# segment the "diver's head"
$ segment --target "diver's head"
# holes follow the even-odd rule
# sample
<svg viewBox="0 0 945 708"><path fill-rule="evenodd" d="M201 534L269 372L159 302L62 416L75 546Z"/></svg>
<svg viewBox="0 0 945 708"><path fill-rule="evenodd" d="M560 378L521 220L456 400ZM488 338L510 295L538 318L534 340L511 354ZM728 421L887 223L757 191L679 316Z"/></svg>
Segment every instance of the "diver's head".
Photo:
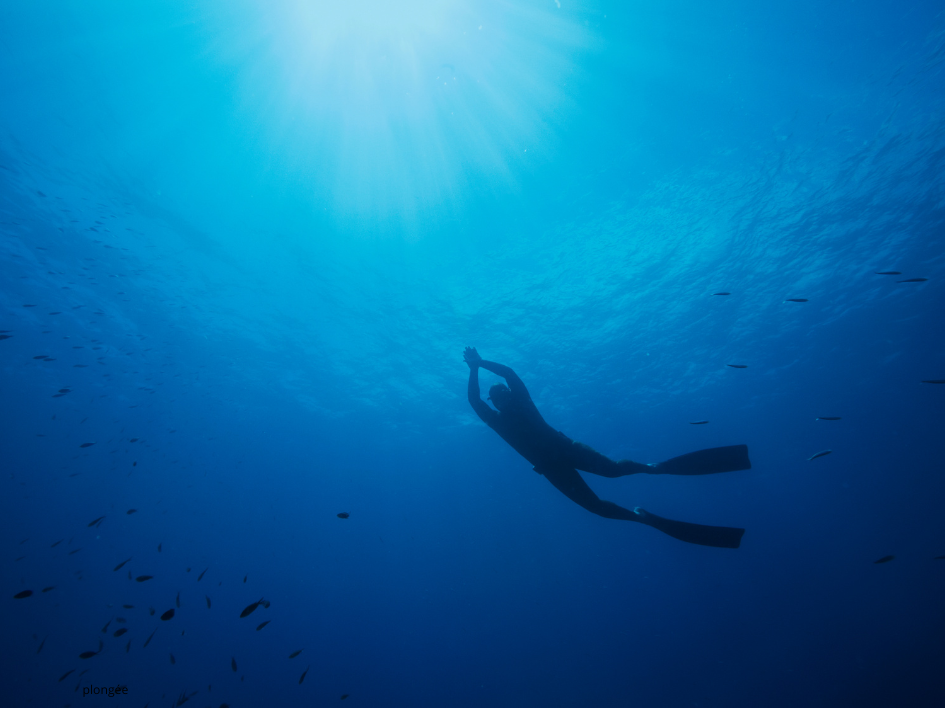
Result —
<svg viewBox="0 0 945 708"><path fill-rule="evenodd" d="M511 400L511 391L505 384L496 384L489 388L489 399L498 410L503 410Z"/></svg>

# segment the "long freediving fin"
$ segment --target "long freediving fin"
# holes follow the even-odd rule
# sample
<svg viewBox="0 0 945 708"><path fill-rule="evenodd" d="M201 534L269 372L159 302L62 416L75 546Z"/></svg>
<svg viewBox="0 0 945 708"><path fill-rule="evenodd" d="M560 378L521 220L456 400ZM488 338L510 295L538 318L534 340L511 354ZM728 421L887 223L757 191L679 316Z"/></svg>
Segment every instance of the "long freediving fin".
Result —
<svg viewBox="0 0 945 708"><path fill-rule="evenodd" d="M736 445L706 449L689 453L652 465L651 474L700 475L751 469L751 463L749 458L747 445Z"/></svg>
<svg viewBox="0 0 945 708"><path fill-rule="evenodd" d="M639 516L639 521L681 541L700 545L723 548L738 548L745 529L738 528L710 526L671 520L655 515L638 507L633 511Z"/></svg>

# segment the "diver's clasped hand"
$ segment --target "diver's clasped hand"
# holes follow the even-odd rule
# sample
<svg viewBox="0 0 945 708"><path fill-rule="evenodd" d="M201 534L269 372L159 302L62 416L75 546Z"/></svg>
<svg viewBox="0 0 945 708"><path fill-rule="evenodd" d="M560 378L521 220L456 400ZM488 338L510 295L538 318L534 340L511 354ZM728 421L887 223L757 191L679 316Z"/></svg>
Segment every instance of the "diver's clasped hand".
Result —
<svg viewBox="0 0 945 708"><path fill-rule="evenodd" d="M463 354L464 360L470 368L479 367L482 359L474 347L466 347Z"/></svg>

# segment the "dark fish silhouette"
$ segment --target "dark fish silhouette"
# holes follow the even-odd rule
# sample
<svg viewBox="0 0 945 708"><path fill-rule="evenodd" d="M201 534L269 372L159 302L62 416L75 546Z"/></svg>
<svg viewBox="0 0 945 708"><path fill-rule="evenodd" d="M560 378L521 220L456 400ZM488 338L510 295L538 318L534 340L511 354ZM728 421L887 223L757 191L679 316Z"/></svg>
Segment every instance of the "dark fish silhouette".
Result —
<svg viewBox="0 0 945 708"><path fill-rule="evenodd" d="M123 608L128 609L133 609L134 607L134 605L128 604L123 604Z"/></svg>
<svg viewBox="0 0 945 708"><path fill-rule="evenodd" d="M237 672L238 671L237 662L235 661L235 657L231 657L231 667L233 672Z"/></svg>
<svg viewBox="0 0 945 708"><path fill-rule="evenodd" d="M337 518L345 519L349 518L350 514L347 512L342 512L337 514Z"/></svg>
<svg viewBox="0 0 945 708"><path fill-rule="evenodd" d="M125 513L128 515L135 513L136 513L137 510L133 508L131 509L130 509Z"/></svg>
<svg viewBox="0 0 945 708"><path fill-rule="evenodd" d="M340 698L340 700L345 700L351 694L342 694Z"/></svg>
<svg viewBox="0 0 945 708"><path fill-rule="evenodd" d="M945 555L941 556L939 556L932 558L935 560L945 560Z"/></svg>
<svg viewBox="0 0 945 708"><path fill-rule="evenodd" d="M728 367L740 369L745 369L749 367L747 365L735 364L727 364Z"/></svg>
<svg viewBox="0 0 945 708"><path fill-rule="evenodd" d="M920 282L924 282L928 281L928 278L912 278L903 280L899 281L896 282L900 283L907 283Z"/></svg>
<svg viewBox="0 0 945 708"><path fill-rule="evenodd" d="M68 555L73 555L77 553L83 549L80 547L69 552Z"/></svg>
<svg viewBox="0 0 945 708"><path fill-rule="evenodd" d="M176 598L175 602L177 608L180 608L180 592L178 592Z"/></svg>
<svg viewBox="0 0 945 708"><path fill-rule="evenodd" d="M702 421L698 421L690 422L691 425L702 425L707 424L710 422L707 420L700 420Z"/></svg>
<svg viewBox="0 0 945 708"><path fill-rule="evenodd" d="M87 443L83 443L78 447L83 448L87 448L92 446L96 444L95 442L85 442Z"/></svg>
<svg viewBox="0 0 945 708"><path fill-rule="evenodd" d="M815 421L819 420L828 421L834 421L841 420L841 417L838 417L831 416L827 417L819 417L815 418Z"/></svg>
<svg viewBox="0 0 945 708"><path fill-rule="evenodd" d="M161 621L167 621L173 618L175 614L175 610L172 608L164 612L161 616Z"/></svg>
<svg viewBox="0 0 945 708"><path fill-rule="evenodd" d="M144 582L153 578L155 576L147 575L142 575L135 578L136 582Z"/></svg>
<svg viewBox="0 0 945 708"><path fill-rule="evenodd" d="M112 620L109 620L106 624L101 631L103 634L106 633L107 633L108 628Z"/></svg>
<svg viewBox="0 0 945 708"><path fill-rule="evenodd" d="M198 583L203 578L208 569L207 567L206 569L199 574L198 579Z"/></svg>
<svg viewBox="0 0 945 708"><path fill-rule="evenodd" d="M92 657L98 654L104 649L104 644L100 639L98 651L88 651L82 652L79 656L80 659L87 659Z"/></svg>
<svg viewBox="0 0 945 708"><path fill-rule="evenodd" d="M0 335L0 340L4 340L12 337L12 335L5 334L1 334L3 335Z"/></svg>
<svg viewBox="0 0 945 708"><path fill-rule="evenodd" d="M122 627L117 630L113 633L113 637L119 637L128 632L127 628Z"/></svg>
<svg viewBox="0 0 945 708"><path fill-rule="evenodd" d="M132 443L139 441L137 440L140 438L132 438L128 441Z"/></svg>
<svg viewBox="0 0 945 708"><path fill-rule="evenodd" d="M55 542L50 546L51 548L55 547L61 543L63 539L58 540L60 541Z"/></svg>
<svg viewBox="0 0 945 708"><path fill-rule="evenodd" d="M130 639L126 645L126 653L130 653L131 642Z"/></svg>
<svg viewBox="0 0 945 708"><path fill-rule="evenodd" d="M881 272L875 272L875 274L884 275L899 275L902 273L898 271L883 271Z"/></svg>
<svg viewBox="0 0 945 708"><path fill-rule="evenodd" d="M291 653L288 658L292 659L296 657L301 654L303 650L298 650Z"/></svg>
<svg viewBox="0 0 945 708"><path fill-rule="evenodd" d="M811 461L818 458L831 454L833 450L826 450L816 453L810 457L807 461Z"/></svg>
<svg viewBox="0 0 945 708"><path fill-rule="evenodd" d="M257 626L256 631L260 631L262 629L268 624L271 622L268 620L263 622Z"/></svg>
<svg viewBox="0 0 945 708"><path fill-rule="evenodd" d="M76 670L74 669L68 671L64 674L58 679L58 682L61 682L66 678L72 673Z"/></svg>
<svg viewBox="0 0 945 708"><path fill-rule="evenodd" d="M154 635L156 631L156 629L155 629L148 638L143 645L143 648L147 646L150 642Z"/></svg>
<svg viewBox="0 0 945 708"><path fill-rule="evenodd" d="M39 360L48 358L49 355L39 355L32 358L35 360Z"/></svg>
<svg viewBox="0 0 945 708"><path fill-rule="evenodd" d="M875 561L874 560L874 564L881 564L886 563L891 561L896 557L892 555L888 555L881 558Z"/></svg>
<svg viewBox="0 0 945 708"><path fill-rule="evenodd" d="M310 667L310 664L306 669L301 675L299 680L299 684L302 684L308 671Z"/></svg>
<svg viewBox="0 0 945 708"><path fill-rule="evenodd" d="M29 597L33 594L33 590L24 590L14 595L14 599L23 599Z"/></svg>
<svg viewBox="0 0 945 708"><path fill-rule="evenodd" d="M923 383L936 384L945 384L945 379L938 379L934 380L922 380Z"/></svg>
<svg viewBox="0 0 945 708"><path fill-rule="evenodd" d="M113 568L113 572L119 570L125 565L133 558L130 557L124 561L121 562Z"/></svg>
<svg viewBox="0 0 945 708"><path fill-rule="evenodd" d="M261 603L266 609L270 606L270 602L260 599L260 600L247 606L241 613L240 617L244 618L248 616L254 612Z"/></svg>
<svg viewBox="0 0 945 708"><path fill-rule="evenodd" d="M244 575L244 580L243 578L244 585L247 581L248 575Z"/></svg>
<svg viewBox="0 0 945 708"><path fill-rule="evenodd" d="M104 520L105 516L103 515L88 523L88 527L91 527L102 522ZM90 444L82 445L82 447L83 447L87 445L95 444L93 443L88 443Z"/></svg>
<svg viewBox="0 0 945 708"><path fill-rule="evenodd" d="M41 642L37 650L37 654L41 652L44 646L45 642L48 637L48 634Z"/></svg>
<svg viewBox="0 0 945 708"><path fill-rule="evenodd" d="M159 543L157 547L158 552L161 552L162 550L162 543Z"/></svg>
<svg viewBox="0 0 945 708"><path fill-rule="evenodd" d="M176 660L173 654L169 654L171 665L176 664Z"/></svg>
<svg viewBox="0 0 945 708"><path fill-rule="evenodd" d="M713 293L714 296L727 296L731 294L730 292L716 292L718 293Z"/></svg>
<svg viewBox="0 0 945 708"><path fill-rule="evenodd" d="M210 596L205 596L207 607L209 610L211 607L211 601L209 597Z"/></svg>
<svg viewBox="0 0 945 708"><path fill-rule="evenodd" d="M803 298L789 298L784 301L787 302L796 302L800 303L807 302L810 300Z"/></svg>
<svg viewBox="0 0 945 708"><path fill-rule="evenodd" d="M150 616L154 616L155 612L155 610L153 607L149 607L149 614Z"/></svg>

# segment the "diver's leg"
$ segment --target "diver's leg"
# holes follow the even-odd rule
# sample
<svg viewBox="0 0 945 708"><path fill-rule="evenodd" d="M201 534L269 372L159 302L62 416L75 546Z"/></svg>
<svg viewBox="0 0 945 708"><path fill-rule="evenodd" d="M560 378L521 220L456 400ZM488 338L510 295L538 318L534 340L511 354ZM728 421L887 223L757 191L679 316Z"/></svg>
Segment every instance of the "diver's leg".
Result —
<svg viewBox="0 0 945 708"><path fill-rule="evenodd" d="M572 442L570 449L571 464L578 469L602 476L613 478L644 472L652 472L652 468L648 465L627 460L614 461L598 452L589 446L578 442Z"/></svg>
<svg viewBox="0 0 945 708"><path fill-rule="evenodd" d="M649 466L649 472L653 474L700 475L751 469L751 463L748 456L748 449L746 445L736 445L702 450L683 455Z"/></svg>
<svg viewBox="0 0 945 708"><path fill-rule="evenodd" d="M634 512L619 506L611 502L602 500L594 493L575 469L561 468L553 470L536 470L542 474L560 491L570 499L589 511L606 518L635 521L642 521L640 517Z"/></svg>
<svg viewBox="0 0 945 708"><path fill-rule="evenodd" d="M641 522L679 540L700 545L729 548L738 548L745 529L708 526L670 520L645 511L639 507L631 511L609 501L601 500L589 487L577 471L573 469L541 470L541 472L552 484L570 499L589 511L606 518Z"/></svg>

